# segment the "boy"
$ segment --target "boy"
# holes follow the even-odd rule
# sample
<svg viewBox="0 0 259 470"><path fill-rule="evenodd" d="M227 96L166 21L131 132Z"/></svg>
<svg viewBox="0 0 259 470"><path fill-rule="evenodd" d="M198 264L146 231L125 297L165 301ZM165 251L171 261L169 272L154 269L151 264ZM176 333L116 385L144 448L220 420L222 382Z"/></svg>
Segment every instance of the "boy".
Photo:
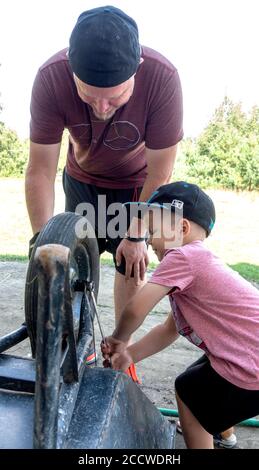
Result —
<svg viewBox="0 0 259 470"><path fill-rule="evenodd" d="M205 352L203 360L198 364L190 367L176 379L175 386L179 415L185 441L188 448L213 448L213 435L221 432L241 421L259 414L259 293L257 289L225 265L205 247L203 242L212 230L215 220L215 210L213 202L198 186L182 182L178 182L161 186L147 202L149 221L150 244L161 262L149 281L132 299L127 305L117 327L102 348L104 359L110 357L114 369L126 370L130 363L139 361L162 350L175 341L180 333ZM130 336L142 323L149 312L165 295L169 295L172 310L164 324L158 325L139 341L131 345L127 345Z"/></svg>

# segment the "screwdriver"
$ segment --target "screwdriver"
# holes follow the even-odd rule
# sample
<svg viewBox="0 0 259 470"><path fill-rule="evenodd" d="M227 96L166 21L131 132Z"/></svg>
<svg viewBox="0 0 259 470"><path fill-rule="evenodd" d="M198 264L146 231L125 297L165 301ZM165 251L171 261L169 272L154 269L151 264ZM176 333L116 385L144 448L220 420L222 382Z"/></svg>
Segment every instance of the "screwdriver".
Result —
<svg viewBox="0 0 259 470"><path fill-rule="evenodd" d="M107 345L107 344L103 329L101 325L96 302L94 294L94 284L92 281L87 283L87 286L90 293L94 308L95 312L102 339L102 342ZM110 359L105 359L103 362L104 367L108 367L110 368L112 367Z"/></svg>

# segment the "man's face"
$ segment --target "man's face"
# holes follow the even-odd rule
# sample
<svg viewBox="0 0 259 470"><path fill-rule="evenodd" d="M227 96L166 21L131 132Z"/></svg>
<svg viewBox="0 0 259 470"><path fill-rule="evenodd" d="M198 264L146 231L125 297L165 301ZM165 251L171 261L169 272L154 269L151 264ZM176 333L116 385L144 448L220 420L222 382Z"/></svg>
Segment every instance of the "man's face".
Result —
<svg viewBox="0 0 259 470"><path fill-rule="evenodd" d="M92 107L94 115L101 121L105 121L109 119L115 114L116 110L126 104L129 100L133 92L134 86L134 76L130 77L130 79L123 83L114 87L105 88L95 87L82 82L79 78L74 75L74 79L79 97L86 103Z"/></svg>

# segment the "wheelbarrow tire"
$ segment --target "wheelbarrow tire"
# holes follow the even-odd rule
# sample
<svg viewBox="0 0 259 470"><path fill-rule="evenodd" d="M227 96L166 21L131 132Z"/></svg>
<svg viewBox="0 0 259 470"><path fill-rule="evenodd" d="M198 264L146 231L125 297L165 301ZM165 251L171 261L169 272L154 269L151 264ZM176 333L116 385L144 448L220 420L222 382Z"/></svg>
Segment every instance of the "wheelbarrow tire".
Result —
<svg viewBox="0 0 259 470"><path fill-rule="evenodd" d="M50 219L38 236L31 255L27 271L25 290L25 318L29 337L31 342L32 356L35 357L36 347L37 312L38 294L37 272L34 258L37 248L46 244L60 244L69 248L71 252L71 259L75 260L78 271L78 280L86 280L94 282L94 292L97 301L99 285L99 253L97 241L93 234L92 227L88 223L86 224L84 218L71 212L65 212ZM77 235L80 230L80 237Z"/></svg>

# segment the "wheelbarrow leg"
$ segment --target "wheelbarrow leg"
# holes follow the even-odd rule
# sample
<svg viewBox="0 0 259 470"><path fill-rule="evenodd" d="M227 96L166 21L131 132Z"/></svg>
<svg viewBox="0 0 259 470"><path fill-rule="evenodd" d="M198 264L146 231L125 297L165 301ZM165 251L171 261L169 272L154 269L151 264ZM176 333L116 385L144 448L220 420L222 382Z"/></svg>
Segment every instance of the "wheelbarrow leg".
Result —
<svg viewBox="0 0 259 470"><path fill-rule="evenodd" d="M66 284L67 268L69 260L69 248L58 245L45 245L38 248L36 252L35 259L38 271L38 308L37 331L36 362L35 410L34 441L34 448L43 448L52 449L57 447L57 432L60 379L61 347L61 339L65 305L64 289Z"/></svg>

